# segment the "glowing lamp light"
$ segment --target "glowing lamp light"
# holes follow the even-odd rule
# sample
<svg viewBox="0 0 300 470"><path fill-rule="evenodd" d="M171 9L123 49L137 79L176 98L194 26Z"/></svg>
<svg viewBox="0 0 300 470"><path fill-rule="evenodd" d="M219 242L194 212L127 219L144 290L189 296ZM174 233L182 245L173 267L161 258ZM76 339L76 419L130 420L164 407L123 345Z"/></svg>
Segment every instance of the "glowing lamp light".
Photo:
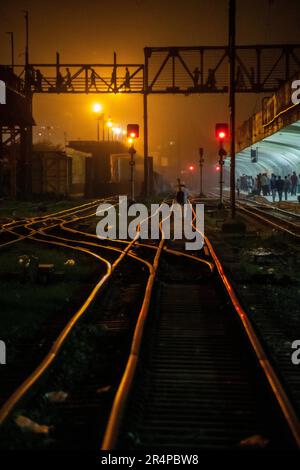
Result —
<svg viewBox="0 0 300 470"><path fill-rule="evenodd" d="M113 125L113 124L110 120L107 122L107 125L110 129Z"/></svg>
<svg viewBox="0 0 300 470"><path fill-rule="evenodd" d="M128 143L128 144L132 144L133 142L133 138L129 138L127 139Z"/></svg>
<svg viewBox="0 0 300 470"><path fill-rule="evenodd" d="M189 168L190 171L194 171L195 168L194 165L190 165Z"/></svg>
<svg viewBox="0 0 300 470"><path fill-rule="evenodd" d="M228 138L229 131L228 124L226 123L217 123L215 127L215 133L217 140L222 141L223 141Z"/></svg>
<svg viewBox="0 0 300 470"><path fill-rule="evenodd" d="M216 166L215 168L218 173L220 170L220 165L216 165Z"/></svg>
<svg viewBox="0 0 300 470"><path fill-rule="evenodd" d="M128 124L127 127L127 137L134 139L137 139L139 136L139 125L137 124Z"/></svg>
<svg viewBox="0 0 300 470"><path fill-rule="evenodd" d="M93 106L93 111L96 113L101 113L103 108L102 109L102 105L98 103L95 103Z"/></svg>

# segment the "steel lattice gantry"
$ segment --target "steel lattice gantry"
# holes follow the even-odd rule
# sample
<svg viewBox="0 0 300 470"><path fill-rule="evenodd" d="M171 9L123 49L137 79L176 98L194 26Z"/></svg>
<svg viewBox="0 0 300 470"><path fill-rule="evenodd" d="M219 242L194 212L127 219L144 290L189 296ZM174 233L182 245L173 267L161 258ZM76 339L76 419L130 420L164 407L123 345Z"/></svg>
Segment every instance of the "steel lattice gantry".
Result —
<svg viewBox="0 0 300 470"><path fill-rule="evenodd" d="M193 47L145 47L144 52L144 64L117 63L116 53L111 64L85 64L61 63L57 53L55 63L41 64L29 64L21 66L15 66L15 70L19 70L18 77L24 77L24 86L28 99L31 100L33 95L38 93L81 94L121 93L142 94L144 102L144 146L145 168L145 191L147 191L148 167L147 159L148 155L148 126L147 97L151 94L181 94L185 95L207 93L227 93L229 88L229 48L225 46L197 46ZM300 44L288 44L284 45L256 45L236 46L235 51L235 92L240 93L271 93L276 91L282 83L291 78L300 70Z"/></svg>
<svg viewBox="0 0 300 470"><path fill-rule="evenodd" d="M224 93L228 92L228 46L198 46L196 47L148 47L144 49L144 64L118 64L115 55L113 64L86 64L60 63L58 53L54 64L28 64L28 75L30 82L31 93L137 93L160 94ZM236 47L236 92L245 93L266 93L275 92L283 82L291 78L300 68L300 44L292 45L249 45ZM19 68L25 66L15 66Z"/></svg>
<svg viewBox="0 0 300 470"><path fill-rule="evenodd" d="M181 94L204 93L228 93L229 57L228 47L220 46L200 46L198 47L165 47L145 48L145 85L147 93L177 93ZM292 77L300 68L300 45L249 45L249 46L236 46L236 68L235 72L236 84L236 92L245 93L268 93L276 91L281 83Z"/></svg>

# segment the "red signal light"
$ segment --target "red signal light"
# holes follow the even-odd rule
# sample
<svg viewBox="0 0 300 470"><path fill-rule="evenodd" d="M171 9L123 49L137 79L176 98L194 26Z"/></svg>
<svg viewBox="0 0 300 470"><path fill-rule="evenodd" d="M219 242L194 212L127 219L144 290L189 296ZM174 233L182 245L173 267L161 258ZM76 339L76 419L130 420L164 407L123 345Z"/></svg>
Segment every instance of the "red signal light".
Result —
<svg viewBox="0 0 300 470"><path fill-rule="evenodd" d="M190 171L194 171L195 168L194 165L190 165L189 168Z"/></svg>
<svg viewBox="0 0 300 470"><path fill-rule="evenodd" d="M216 166L215 168L218 173L220 170L220 165L216 165Z"/></svg>
<svg viewBox="0 0 300 470"><path fill-rule="evenodd" d="M229 133L228 128L228 124L226 123L217 123L215 127L215 133L217 140L222 141L223 141L228 138Z"/></svg>
<svg viewBox="0 0 300 470"><path fill-rule="evenodd" d="M127 127L127 137L134 139L139 137L139 125L137 124L128 124Z"/></svg>

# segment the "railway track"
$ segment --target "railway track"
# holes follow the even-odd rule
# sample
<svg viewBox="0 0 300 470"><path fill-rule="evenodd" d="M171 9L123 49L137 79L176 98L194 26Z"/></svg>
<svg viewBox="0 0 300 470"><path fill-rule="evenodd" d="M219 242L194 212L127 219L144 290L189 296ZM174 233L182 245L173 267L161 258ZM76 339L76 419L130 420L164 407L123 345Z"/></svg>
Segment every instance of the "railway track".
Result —
<svg viewBox="0 0 300 470"><path fill-rule="evenodd" d="M298 214L275 207L270 204L258 202L253 200L248 200L245 199L236 201L236 208L240 213L253 218L262 223L276 230L280 231L289 235L296 239L300 239L300 216ZM225 195L224 200L226 204L231 200ZM209 193L214 197L218 197L217 193Z"/></svg>
<svg viewBox="0 0 300 470"><path fill-rule="evenodd" d="M104 201L103 199L99 200L96 200L67 209L55 212L47 215L30 218L26 218L19 220L12 219L7 222L3 222L0 226L0 249L2 249L24 239L25 238L30 235L30 226L43 226L46 224L53 224L54 219L65 221L77 218L79 214L92 211L96 209L100 203ZM110 198L106 201L114 201L114 198Z"/></svg>
<svg viewBox="0 0 300 470"><path fill-rule="evenodd" d="M79 207L72 210L64 211L37 219L14 223L9 229L14 234L19 235L16 241L27 239L34 242L73 251L94 257L99 261L99 277L92 291L88 293L80 308L70 317L63 315L57 315L52 319L43 324L33 344L19 344L22 351L22 362L18 361L15 367L1 370L1 383L0 402L3 406L0 413L0 422L5 418L9 408L20 399L32 382L37 379L53 360L68 335L78 320L85 312L96 297L105 286L115 270L126 256L140 262L143 266L147 264L144 259L139 258L136 253L129 253L136 241L120 243L116 241L104 245L97 239L98 243L85 241L80 239L80 233L72 228L73 238L67 238L57 235L57 230L61 224L75 223L79 220L95 217L95 209L100 203L96 201L86 207Z"/></svg>
<svg viewBox="0 0 300 470"><path fill-rule="evenodd" d="M201 449L264 446L271 449L300 447L300 427L297 415L236 296L210 243L206 237L206 246L218 276L214 276L211 267L199 259L196 270L191 269L191 260L172 270L172 264L161 256L162 269L158 273L158 287L152 302L151 313L144 336L144 340L132 346L132 355L139 358L139 367L133 371L130 361L135 359L130 357L119 388L116 394L113 407L102 444L102 449L167 449L194 448Z"/></svg>
<svg viewBox="0 0 300 470"><path fill-rule="evenodd" d="M145 243L135 248L136 240L129 241L121 240L101 240L91 234L78 231L73 225L95 216L95 209L98 205L98 201L85 208L80 208L73 211L68 211L67 215L61 213L45 217L41 220L28 220L17 227L22 229L22 239L26 239L40 243L73 250L93 256L105 265L106 271L100 270L101 274L100 279L82 305L69 320L67 324L63 324L62 319L56 320L47 326L47 336L42 340L43 346L36 356L36 349L31 345L25 345L24 352L29 352L31 357L34 356L34 360L27 361L25 356L22 361L22 375L19 368L6 376L2 382L1 395L2 407L0 411L0 424L4 421L16 404L47 370L59 352L63 343L74 328L78 320L82 316L95 300L99 298L100 291L103 291L115 270L120 266L122 261L129 258L151 272L153 266L145 259L153 259L155 252L155 246L149 245L150 251ZM109 328L116 329L122 329L123 320L116 319L109 322ZM136 265L134 270L137 274L136 285L143 282L143 271L139 272ZM72 224L73 228L68 227L68 232L65 227L66 224ZM137 251L141 252L144 257L138 256ZM20 385L20 378L26 379ZM67 231L69 238L64 237ZM17 233L13 226L13 234ZM82 241L82 234L86 239ZM40 361L37 366L36 361Z"/></svg>
<svg viewBox="0 0 300 470"><path fill-rule="evenodd" d="M126 255L147 267L148 278L139 313L135 320L131 346L128 350L128 362L122 364L124 372L115 391L113 386L112 408L109 417L102 413L103 401L94 394L99 381L95 370L92 378L81 385L66 402L54 407L62 420L59 427L57 448L70 445L70 435L73 444L93 447L104 433L102 448L145 449L152 447L234 448L254 441L270 448L291 448L300 446L299 422L292 406L245 313L239 303L208 239L202 258L192 254L188 255L171 243L165 246L164 235L156 246L137 242L117 241L109 245L95 246L94 236L71 228L71 220L60 220L47 234L42 227L36 227L30 237L51 244L87 250L94 254L96 249L111 251L121 254L113 266L117 266ZM83 312L82 308L67 325L42 363L10 397L0 410L0 422L5 423L30 389L38 387L39 379L50 369L60 350L61 346ZM129 328L125 319L116 318L105 324L119 340L123 333L128 336ZM94 301L106 281L102 279L87 301L84 310ZM89 218L86 213L76 220ZM100 325L98 317L94 326ZM131 289L137 289L134 281Z"/></svg>
<svg viewBox="0 0 300 470"><path fill-rule="evenodd" d="M262 222L271 226L275 229L288 234L295 238L300 239L300 220L298 215L287 211L281 210L275 210L271 207L267 205L258 203L242 201L237 203L237 209L241 212L254 218Z"/></svg>
<svg viewBox="0 0 300 470"><path fill-rule="evenodd" d="M1 369L1 379L0 404L1 406L25 379L29 376L51 349L54 341L59 337L61 332L65 330L66 325L70 323L70 313L68 308L67 311L56 314L41 324L38 331L33 339L31 343L20 341L14 343L14 347L18 352L18 356L14 362L10 367ZM69 243L55 242L48 240L46 236L38 238L37 234L43 227L43 233L57 224L57 220L61 222L73 221L80 214L88 212L93 217L96 208L100 202L96 201L92 203L45 216L34 219L29 219L22 221L12 221L9 228L4 229L10 230L15 237L13 243L23 240L27 240L33 242L57 247L67 250L94 257L99 262L98 275L98 282L94 281L97 286L107 277L112 268L112 262L116 260L117 254L111 257L109 261L101 255L100 249L89 250L87 247L83 247L78 243ZM80 296L83 304L85 298L83 292ZM9 247L12 243L8 242L3 245ZM91 290L91 285L85 287Z"/></svg>

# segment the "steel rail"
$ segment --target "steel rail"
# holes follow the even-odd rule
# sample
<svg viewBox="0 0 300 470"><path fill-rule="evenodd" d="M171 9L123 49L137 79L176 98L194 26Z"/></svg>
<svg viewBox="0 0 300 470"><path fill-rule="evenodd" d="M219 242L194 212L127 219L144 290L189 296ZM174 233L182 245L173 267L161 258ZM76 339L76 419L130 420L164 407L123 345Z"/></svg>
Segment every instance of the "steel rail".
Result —
<svg viewBox="0 0 300 470"><path fill-rule="evenodd" d="M263 206L271 210L276 212L281 213L284 215L289 216L295 219L300 219L300 214L286 210L276 206L273 206L272 203L268 202L259 202L255 200L249 199L242 199L243 202L240 201L240 203L244 203L251 206L252 204L254 205ZM284 202L288 202L286 201L281 201Z"/></svg>
<svg viewBox="0 0 300 470"><path fill-rule="evenodd" d="M257 208L248 209L237 203L237 209L248 214L253 217L263 222L268 225L270 225L275 228L275 229L286 233L290 235L295 238L300 238L300 234L298 234L284 226L278 223L271 220L271 218L268 218L268 215L279 221L282 221L284 225L285 224L289 226L290 225L297 227L297 225L290 222L285 221L273 215L264 213L264 211L260 210ZM259 211L265 215L261 215L253 211ZM298 228L300 229L299 225Z"/></svg>
<svg viewBox="0 0 300 470"><path fill-rule="evenodd" d="M139 314L129 355L125 369L117 391L114 400L101 445L101 450L111 450L115 448L120 430L122 420L128 400L133 383L139 358L139 355L145 327L145 323L148 316L152 293L161 254L164 249L165 235L162 228L162 224L165 219L160 223L160 227L162 235L153 264L153 269L147 283L143 304ZM195 256L191 255L187 255L176 250L171 250L167 249L166 251L177 256L186 256L191 259L202 262L208 265L212 273L213 270L213 264L205 260L201 260Z"/></svg>
<svg viewBox="0 0 300 470"><path fill-rule="evenodd" d="M245 208L242 203L238 202L236 204L238 211L244 212L252 217L257 219L265 224L270 225L277 230L284 232L291 236L295 238L300 238L300 234L294 232L286 227L287 226L298 228L300 231L300 226L297 224L292 223L294 222L284 220L279 217L276 217L276 215L265 212L261 209L255 207L249 208ZM283 225L280 224L271 220L271 217L279 222L282 222ZM255 211L261 212L264 216L254 212ZM209 193L214 195L216 193Z"/></svg>
<svg viewBox="0 0 300 470"><path fill-rule="evenodd" d="M88 249L76 246L71 246L61 241L53 241L37 239L33 236L39 232L37 229L34 234L30 234L26 237L39 242L67 248L73 250L80 251L95 257L105 263L107 267L107 273L102 276L80 308L76 312L72 317L54 342L52 347L45 357L38 366L11 395L8 400L4 403L0 409L0 424L1 426L17 404L25 395L28 391L38 380L53 362L56 358L61 348L74 326L86 311L99 293L105 286L117 267L125 257L127 255L135 259L144 263L148 268L151 276L152 272L152 264L130 252L131 248L136 242L139 237L139 230L134 239L128 243L124 250L118 249L111 247L111 249L120 252L120 256L112 264L104 258ZM54 227L52 226L40 230L44 230ZM76 243L79 241L75 240L72 242ZM73 240L66 240L70 243ZM33 224L30 221L28 225ZM43 235L49 236L48 233ZM51 237L60 238L55 236ZM92 244L98 247L98 245Z"/></svg>
<svg viewBox="0 0 300 470"><path fill-rule="evenodd" d="M28 234L24 235L18 233L13 230L14 229L22 227L23 229L27 225L36 224L34 223L44 222L48 220L52 220L56 216L60 216L68 212L72 212L66 215L71 217L77 214L93 208L98 206L97 205L101 202L105 201L109 201L113 198L98 200L71 208L46 215L41 217L31 218L24 219L23 223L18 223L18 221L14 221L3 225L3 232L9 233L17 237L16 239L0 244L0 249L8 246L23 240L27 238ZM14 228L10 228L11 225ZM16 223L19 225L14 225Z"/></svg>
<svg viewBox="0 0 300 470"><path fill-rule="evenodd" d="M213 263L210 263L209 261L201 259L194 255L183 253L177 250L171 249L165 246L164 245L163 250L176 256L183 256L208 265L211 271L213 271L214 267ZM62 230L82 235L88 238L94 238L92 239L102 240L97 235L68 227L65 225L74 222L72 221L68 221L58 225ZM143 248L147 248L151 250L157 250L156 246L140 242L136 242L135 246L141 247ZM110 242L114 242L126 244L128 243L128 241L119 239L105 238ZM77 220L86 219L92 216L83 216ZM105 245L100 245L104 247L105 249Z"/></svg>
<svg viewBox="0 0 300 470"><path fill-rule="evenodd" d="M48 353L39 365L12 394L6 402L2 406L0 409L0 426L4 421L12 410L29 389L41 376L53 361L71 330L80 317L83 315L94 299L99 291L105 284L112 272L113 266L106 260L100 256L84 248L76 247L76 251L80 251L93 256L107 264L107 272L97 283L81 307L76 312L68 322L61 332ZM70 247L66 244L63 243L39 240L39 242L56 245L61 247L74 249L74 247Z"/></svg>
<svg viewBox="0 0 300 470"><path fill-rule="evenodd" d="M252 199L243 198L238 201L237 200L237 204L244 204L251 207L251 205L255 206L264 206L265 208L275 212L277 212L289 217L291 217L295 219L300 219L300 214L286 210L276 206L272 205L272 203L268 201L268 202L257 201L253 199ZM219 197L218 193L210 192L207 194L211 194L215 197ZM229 196L225 196L224 199L230 200ZM297 228L298 227L300 226L298 224L294 224ZM294 223L290 221L286 221L289 223L293 224ZM256 209L260 209L261 211L260 207L256 207ZM271 216L275 215L270 213ZM286 201L281 201L284 202L288 202Z"/></svg>
<svg viewBox="0 0 300 470"><path fill-rule="evenodd" d="M2 424L16 405L24 396L31 387L39 379L52 363L57 356L63 344L74 326L86 311L99 293L107 283L110 278L117 267L128 253L138 237L140 233L137 233L136 237L127 245L123 251L120 251L120 256L112 264L104 258L94 253L90 250L80 247L69 246L68 244L62 242L45 240L38 239L39 242L58 246L78 251L80 251L95 257L105 263L107 267L107 272L102 276L80 308L75 313L61 332L48 353L39 365L13 393L0 409L0 425ZM34 239L33 234L28 237ZM137 258L134 254L133 257Z"/></svg>
<svg viewBox="0 0 300 470"><path fill-rule="evenodd" d="M147 284L144 298L135 329L130 351L126 366L116 394L113 403L101 446L101 450L107 450L114 449L118 436L123 416L129 395L132 387L138 361L146 319L148 315L153 287L160 258L165 239L163 234L157 250L157 251Z"/></svg>
<svg viewBox="0 0 300 470"><path fill-rule="evenodd" d="M129 356L123 375L116 393L101 445L101 450L111 450L115 448L119 434L122 420L128 400L133 383L139 358L139 355L143 337L145 325L149 310L154 283L156 276L161 254L164 248L165 236L162 226L164 219L160 224L160 228L162 236L153 264L153 270L148 280L143 303L136 326ZM191 259L203 262L208 265L211 271L213 271L213 264L205 260L201 260L195 256L191 255L186 256ZM168 250L167 251L178 256L186 255L176 250Z"/></svg>
<svg viewBox="0 0 300 470"><path fill-rule="evenodd" d="M6 247L23 240L27 238L28 235L23 235L13 231L13 229L19 228L24 226L29 223L34 223L43 222L47 220L51 220L55 215L62 215L66 213L71 211L71 214L68 214L71 216L77 213L87 210L100 202L98 200L71 208L56 212L45 215L46 216L31 218L27 218L23 219L22 223L14 220L8 223L2 225L1 233L9 233L17 237L16 238L7 242L0 244L0 249Z"/></svg>
<svg viewBox="0 0 300 470"><path fill-rule="evenodd" d="M60 211L44 215L45 216L30 217L22 219L21 223L15 220L6 224L1 225L4 229L4 230L12 226L15 228L23 227L24 225L30 223L28 222L35 223L43 222L55 218L59 218L66 215L68 216L72 216L85 211L93 208L99 204L99 202L110 201L111 198L105 199L92 201L88 203L77 206ZM71 214L66 214L69 212Z"/></svg>
<svg viewBox="0 0 300 470"><path fill-rule="evenodd" d="M221 263L212 245L207 237L203 235L206 244L217 268L218 272L228 294L232 304L240 319L252 347L255 353L260 366L269 384L284 417L293 436L296 445L300 450L300 423L296 412L292 404L285 391L283 386L264 349L251 323L247 314L241 305L229 280L225 273ZM194 229L201 233L197 227L193 224ZM196 215L194 209L192 208L195 217Z"/></svg>
<svg viewBox="0 0 300 470"><path fill-rule="evenodd" d="M83 304L72 317L59 335L48 353L38 366L12 394L0 409L0 426L4 422L11 412L28 391L40 378L56 358L63 344L72 330L73 327L89 307L95 298L106 284L116 268L126 255L146 265L149 270L149 276L147 284L143 304L138 319L134 335L131 351L133 355L130 359L129 368L126 373L133 371L132 366L135 370L135 362L133 358L138 355L142 337L142 333L151 298L151 293L154 281L155 275L164 241L164 236L160 242L159 247L150 246L157 251L153 265L130 251L132 247L137 241L139 234L130 242L124 242L128 245L123 249L110 246L105 246L94 243L68 239L49 234L42 232L54 226L37 229L26 238L42 243L63 247L81 252L93 256L106 264L107 268L106 274L100 279ZM120 252L120 255L113 264L101 256L88 249L71 245L73 243L78 243L95 248L103 248ZM212 263L198 258L192 255L186 255L197 261L205 262L212 269ZM35 237L41 235L53 238L60 241L44 240ZM171 254L181 255L181 253L174 250L169 250ZM149 247L149 245L143 244L143 246ZM28 225L32 224L31 220Z"/></svg>

